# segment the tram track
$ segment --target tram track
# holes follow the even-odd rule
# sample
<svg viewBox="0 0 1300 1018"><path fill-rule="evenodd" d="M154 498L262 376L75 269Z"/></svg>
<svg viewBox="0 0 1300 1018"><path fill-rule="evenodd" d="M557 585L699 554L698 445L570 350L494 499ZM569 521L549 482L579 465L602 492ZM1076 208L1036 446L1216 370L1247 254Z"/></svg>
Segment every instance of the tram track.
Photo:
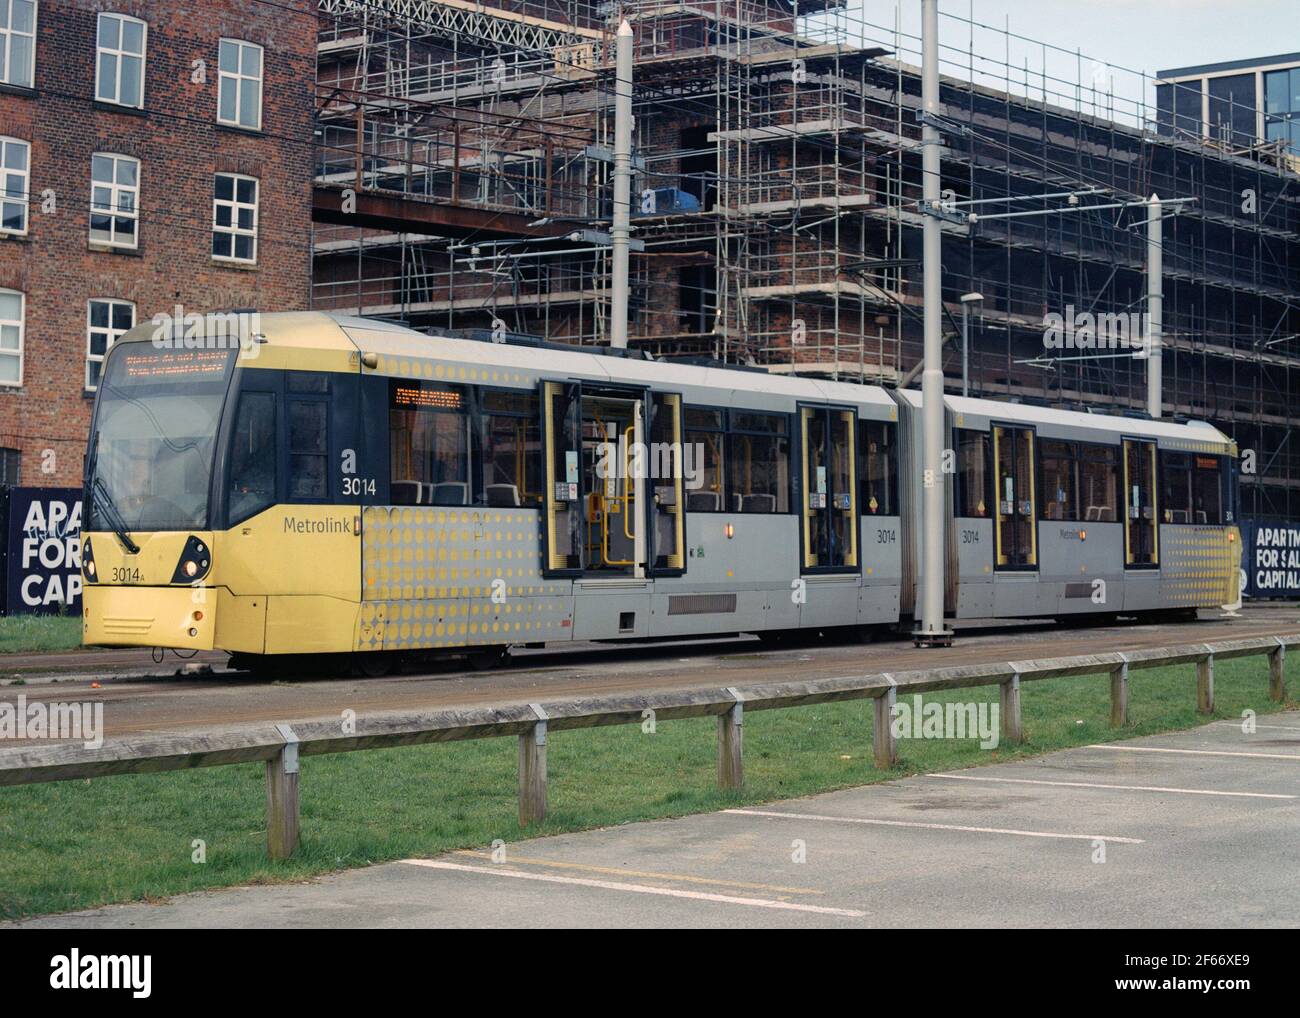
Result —
<svg viewBox="0 0 1300 1018"><path fill-rule="evenodd" d="M903 638L864 646L815 643L772 650L749 638L684 644L588 645L522 654L512 665L490 672L463 671L463 663L448 659L439 669L374 679L307 676L270 680L228 670L202 675L139 679L105 677L96 689L84 678L0 690L2 700L22 693L28 701L103 702L105 738L249 723L307 721L341 716L345 710L363 713L499 705L549 699L725 686L786 679L795 673L806 679L952 665L1129 650L1290 633L1300 630L1300 618L1292 611L1262 608L1235 619L1212 618L1193 623L1158 625L1121 625L1088 629L1061 629L1027 625L982 627L964 631L953 647L918 650Z"/></svg>

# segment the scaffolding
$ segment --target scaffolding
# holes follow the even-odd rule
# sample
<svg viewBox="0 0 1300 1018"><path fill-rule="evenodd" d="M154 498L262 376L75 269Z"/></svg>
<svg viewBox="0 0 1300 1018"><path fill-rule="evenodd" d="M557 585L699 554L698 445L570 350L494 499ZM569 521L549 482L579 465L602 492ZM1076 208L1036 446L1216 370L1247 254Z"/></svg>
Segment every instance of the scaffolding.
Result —
<svg viewBox="0 0 1300 1018"><path fill-rule="evenodd" d="M370 203L368 217L323 216L315 236L314 304L454 331L498 327L576 344L607 343L613 111L612 32L624 16L635 29L635 166L629 343L659 357L698 357L842 379L897 384L919 360L921 348L919 39L905 31L900 11L884 26L842 0L636 0L467 3L462 0L320 0L316 205L335 211L347 191ZM1213 420L1267 464L1265 476L1245 478L1247 510L1300 517L1300 452L1288 445L1300 348L1300 177L1280 147L1181 134L1160 123L1146 76L1131 76L1133 97L1114 87L1120 70L973 20L944 15L943 35L966 43L942 48L942 187L958 199L1016 199L1024 209L1048 193L1091 188L1115 198L1194 196L1197 200L1164 225L1166 412ZM1121 211L968 224L943 222L945 333L955 335L962 293L983 294L970 346L973 393L1080 407L1143 408L1145 364L1130 357L1044 357L1044 318L1068 309L1113 314L1143 310L1144 236L1132 215ZM1042 55L1033 69L1016 49Z"/></svg>

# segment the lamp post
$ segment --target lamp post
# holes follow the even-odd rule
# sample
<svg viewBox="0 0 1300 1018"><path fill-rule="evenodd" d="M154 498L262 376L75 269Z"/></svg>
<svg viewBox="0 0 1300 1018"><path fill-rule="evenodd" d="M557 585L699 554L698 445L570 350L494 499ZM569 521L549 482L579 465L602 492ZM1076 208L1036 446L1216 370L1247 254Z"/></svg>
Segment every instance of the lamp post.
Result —
<svg viewBox="0 0 1300 1018"><path fill-rule="evenodd" d="M972 304L982 304L984 298L981 292L972 292L963 295L960 299L962 306L962 393L963 397L969 396L969 311Z"/></svg>

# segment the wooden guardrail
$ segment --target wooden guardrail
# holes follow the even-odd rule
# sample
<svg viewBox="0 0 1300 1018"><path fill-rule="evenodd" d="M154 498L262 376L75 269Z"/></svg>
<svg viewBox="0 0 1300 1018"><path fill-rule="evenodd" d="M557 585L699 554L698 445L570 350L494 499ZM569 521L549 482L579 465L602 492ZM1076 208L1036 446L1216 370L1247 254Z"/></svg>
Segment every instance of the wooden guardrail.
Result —
<svg viewBox="0 0 1300 1018"><path fill-rule="evenodd" d="M299 828L298 769L302 756L516 735L519 740L519 818L522 826L544 819L547 809L547 739L550 732L593 727L707 716L718 718L718 780L722 789L737 788L743 784L743 720L746 712L858 699L874 700L873 748L875 764L884 770L897 764L897 749L891 722L897 695L999 685L1002 740L1021 741L1020 685L1032 679L1110 674L1111 724L1118 727L1127 723L1130 671L1187 664L1195 665L1198 711L1206 715L1214 711L1214 661L1267 654L1270 664L1269 697L1285 701L1284 661L1287 647L1300 645L1300 634L1156 649L753 685L715 690L691 690L428 712L379 713L357 717L351 730L335 720L158 734L115 740L92 750L79 743L27 743L0 750L0 785L15 785L265 761L266 767L268 854L273 858L288 858L296 848Z"/></svg>

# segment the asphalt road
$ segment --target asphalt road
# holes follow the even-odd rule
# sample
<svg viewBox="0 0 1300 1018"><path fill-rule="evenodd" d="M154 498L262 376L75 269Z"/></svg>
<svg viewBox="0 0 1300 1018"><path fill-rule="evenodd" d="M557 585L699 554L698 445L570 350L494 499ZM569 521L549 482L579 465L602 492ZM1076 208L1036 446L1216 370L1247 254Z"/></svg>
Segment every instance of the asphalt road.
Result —
<svg viewBox="0 0 1300 1018"><path fill-rule="evenodd" d="M803 927L862 928L1106 927L1129 928L1293 927L1300 912L1300 884L1294 878L1300 797L1300 712L1267 716L1250 736L1235 722L1217 722L1184 732L1058 752L1033 760L923 776L762 806L540 839L502 847L494 861L489 850L381 865L293 885L249 887L184 895L164 903L125 905L32 920L23 927L75 928L352 927L461 928L532 927L672 928Z"/></svg>
<svg viewBox="0 0 1300 1018"><path fill-rule="evenodd" d="M749 638L679 644L585 644L521 653L509 666L488 672L467 671L460 659L448 659L435 670L376 679L307 678L271 680L231 672L142 678L108 672L98 673L30 675L21 691L28 701L104 702L105 738L256 722L293 722L337 717L341 711L429 710L474 705L496 705L597 695L728 686L793 678L809 679L950 665L1063 656L1289 633L1300 631L1300 610L1289 606L1249 608L1243 617L1166 625L1123 625L1091 629L1056 629L1041 625L971 626L961 630L952 648L916 649L906 638L868 645L815 644L774 651ZM2 694L10 698L18 691L11 687Z"/></svg>

